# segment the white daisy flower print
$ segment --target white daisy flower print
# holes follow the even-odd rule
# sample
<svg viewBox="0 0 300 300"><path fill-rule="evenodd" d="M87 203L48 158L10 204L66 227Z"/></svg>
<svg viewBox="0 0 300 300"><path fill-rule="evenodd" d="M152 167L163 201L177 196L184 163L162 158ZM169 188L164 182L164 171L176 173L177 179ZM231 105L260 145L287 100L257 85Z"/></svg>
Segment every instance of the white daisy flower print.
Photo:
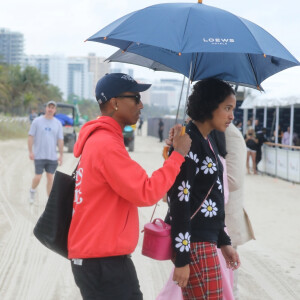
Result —
<svg viewBox="0 0 300 300"><path fill-rule="evenodd" d="M197 163L199 162L199 160L196 153L195 154L191 151L187 154L187 158L188 157L193 160Z"/></svg>
<svg viewBox="0 0 300 300"><path fill-rule="evenodd" d="M204 216L206 217L210 217L210 218L217 215L218 208L216 207L216 203L209 199L210 200L205 200L202 206L201 212L206 215Z"/></svg>
<svg viewBox="0 0 300 300"><path fill-rule="evenodd" d="M184 201L188 202L189 200L189 194L190 184L189 186L188 181L186 182L182 181L182 185L177 188L180 190L180 191L178 195L180 201L186 200Z"/></svg>
<svg viewBox="0 0 300 300"><path fill-rule="evenodd" d="M205 175L206 174L209 172L211 174L212 174L216 171L217 171L216 165L212 160L211 158L207 156L205 160L203 160L201 170L203 170Z"/></svg>
<svg viewBox="0 0 300 300"><path fill-rule="evenodd" d="M178 242L175 246L177 249L178 247L180 252L185 252L183 251L189 252L190 248L190 235L187 231L184 236L183 233L179 233L177 237L175 239L176 242Z"/></svg>
<svg viewBox="0 0 300 300"><path fill-rule="evenodd" d="M198 159L196 152L195 155L191 150L186 156L191 159L195 161L195 162L197 165L199 161L199 157ZM196 170L196 174L200 173L199 172L199 167L197 167Z"/></svg>
<svg viewBox="0 0 300 300"><path fill-rule="evenodd" d="M218 176L218 178L217 181L216 181L218 185L218 191L219 189L222 194L222 185L220 180Z"/></svg>

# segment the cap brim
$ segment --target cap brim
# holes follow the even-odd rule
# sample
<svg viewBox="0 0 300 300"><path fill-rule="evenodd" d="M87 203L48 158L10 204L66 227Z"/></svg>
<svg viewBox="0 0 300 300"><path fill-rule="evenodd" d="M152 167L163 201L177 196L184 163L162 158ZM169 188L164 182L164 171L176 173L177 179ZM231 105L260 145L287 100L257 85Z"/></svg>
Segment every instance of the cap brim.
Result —
<svg viewBox="0 0 300 300"><path fill-rule="evenodd" d="M126 91L133 92L142 92L148 90L151 86L151 84L138 84L136 85L129 90Z"/></svg>

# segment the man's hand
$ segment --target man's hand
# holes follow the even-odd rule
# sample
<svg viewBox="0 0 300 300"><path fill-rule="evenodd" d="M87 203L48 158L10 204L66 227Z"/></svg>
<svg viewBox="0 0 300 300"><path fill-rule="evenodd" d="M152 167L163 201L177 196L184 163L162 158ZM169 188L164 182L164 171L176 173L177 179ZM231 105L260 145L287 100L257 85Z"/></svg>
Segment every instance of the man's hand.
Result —
<svg viewBox="0 0 300 300"><path fill-rule="evenodd" d="M29 155L30 160L34 160L34 153L32 152L30 152Z"/></svg>
<svg viewBox="0 0 300 300"><path fill-rule="evenodd" d="M176 125L174 126L169 130L169 134L168 139L165 140L165 141L168 146L172 146L173 142L174 134L174 129Z"/></svg>
<svg viewBox="0 0 300 300"><path fill-rule="evenodd" d="M34 137L30 135L28 136L28 140L27 145L28 143L29 156L30 160L34 160L33 146L34 138Z"/></svg>
<svg viewBox="0 0 300 300"><path fill-rule="evenodd" d="M61 166L63 161L63 151L64 143L63 139L58 139L58 146L59 152L58 165Z"/></svg>
<svg viewBox="0 0 300 300"><path fill-rule="evenodd" d="M174 130L173 143L174 150L178 152L185 157L190 149L191 145L191 140L188 134L181 135L182 125L177 124L177 125L174 126Z"/></svg>
<svg viewBox="0 0 300 300"><path fill-rule="evenodd" d="M188 264L183 267L175 267L173 277L173 282L174 280L175 284L179 284L177 285L182 288L186 286L190 275L190 269L189 264Z"/></svg>
<svg viewBox="0 0 300 300"><path fill-rule="evenodd" d="M61 154L58 159L58 165L61 166L63 161L63 157Z"/></svg>
<svg viewBox="0 0 300 300"><path fill-rule="evenodd" d="M236 250L230 245L225 245L220 247L224 258L226 262L227 268L234 270L238 269L239 268L241 263L240 262L239 256Z"/></svg>

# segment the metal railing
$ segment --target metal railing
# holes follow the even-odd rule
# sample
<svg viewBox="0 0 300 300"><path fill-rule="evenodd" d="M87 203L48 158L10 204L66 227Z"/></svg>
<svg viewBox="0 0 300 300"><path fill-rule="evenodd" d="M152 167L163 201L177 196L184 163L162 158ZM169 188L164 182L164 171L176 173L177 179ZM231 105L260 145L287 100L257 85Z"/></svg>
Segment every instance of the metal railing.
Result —
<svg viewBox="0 0 300 300"><path fill-rule="evenodd" d="M263 144L263 158L261 162L258 166L258 170L267 174L290 181L296 183L300 183L300 146L290 146L268 142Z"/></svg>

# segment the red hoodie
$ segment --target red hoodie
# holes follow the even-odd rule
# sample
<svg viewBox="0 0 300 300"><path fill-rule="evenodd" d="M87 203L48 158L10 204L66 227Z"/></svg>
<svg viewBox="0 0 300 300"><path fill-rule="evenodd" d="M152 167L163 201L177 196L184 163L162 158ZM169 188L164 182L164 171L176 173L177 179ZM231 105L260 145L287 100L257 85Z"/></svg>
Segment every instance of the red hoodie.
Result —
<svg viewBox="0 0 300 300"><path fill-rule="evenodd" d="M77 171L75 193L73 208L73 215L69 232L68 243L69 258L90 258L123 255L132 253L137 245L139 232L138 207L154 205L167 192L174 182L184 160L182 155L174 151L170 157L166 160L163 167L154 172L150 178L146 174L145 170L137 163L131 159L125 147L121 127L112 117L103 116L96 120L86 123L82 128L74 149L74 155L81 158Z"/></svg>

